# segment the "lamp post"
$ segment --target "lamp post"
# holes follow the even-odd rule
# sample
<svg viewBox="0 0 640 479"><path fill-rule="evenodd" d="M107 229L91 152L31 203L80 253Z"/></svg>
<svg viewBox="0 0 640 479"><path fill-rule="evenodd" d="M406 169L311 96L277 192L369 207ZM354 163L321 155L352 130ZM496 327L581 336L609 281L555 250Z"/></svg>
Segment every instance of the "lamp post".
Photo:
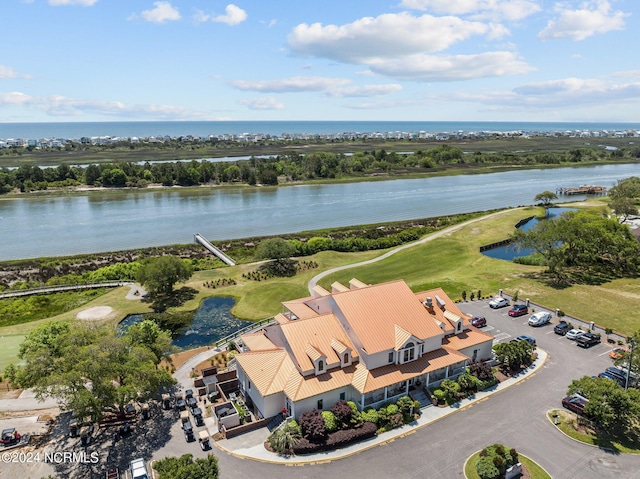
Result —
<svg viewBox="0 0 640 479"><path fill-rule="evenodd" d="M629 337L628 342L630 345L630 351L629 358L627 366L627 371L625 385L625 390L629 389L628 388L631 371L633 356L634 349L635 345L634 339Z"/></svg>

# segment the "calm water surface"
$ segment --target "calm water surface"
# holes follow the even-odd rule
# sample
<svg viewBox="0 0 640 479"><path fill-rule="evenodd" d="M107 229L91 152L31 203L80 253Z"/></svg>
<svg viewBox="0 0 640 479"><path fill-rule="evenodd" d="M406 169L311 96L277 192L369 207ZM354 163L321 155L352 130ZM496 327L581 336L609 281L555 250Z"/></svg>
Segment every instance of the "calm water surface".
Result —
<svg viewBox="0 0 640 479"><path fill-rule="evenodd" d="M212 297L203 300L187 330L173 340L172 344L181 349L190 349L208 345L253 323L235 318L230 312L235 303L234 298L224 297ZM143 320L144 314L128 315L118 326L124 329Z"/></svg>
<svg viewBox="0 0 640 479"><path fill-rule="evenodd" d="M13 199L0 199L0 260L87 253L191 242L197 231L213 242L228 239L289 233L322 228L405 220L531 204L535 195L545 190L588 184L613 186L617 180L631 176L640 176L640 165L626 164L590 167L516 171L486 174L339 184L292 186L273 188L203 189L195 190L166 189L155 191L127 191L81 194L65 197L36 197Z"/></svg>

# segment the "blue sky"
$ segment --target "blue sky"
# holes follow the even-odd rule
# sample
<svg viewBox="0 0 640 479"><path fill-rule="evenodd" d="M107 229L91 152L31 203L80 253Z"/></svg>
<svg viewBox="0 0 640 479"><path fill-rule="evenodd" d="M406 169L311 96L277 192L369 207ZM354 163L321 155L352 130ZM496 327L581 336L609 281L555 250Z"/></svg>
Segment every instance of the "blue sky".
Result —
<svg viewBox="0 0 640 479"><path fill-rule="evenodd" d="M211 0L2 0L0 39L0 122L182 120L363 120L608 121L635 122L640 119L640 58L637 52L640 11L639 0L387 0L325 1L295 0L238 0L234 2Z"/></svg>

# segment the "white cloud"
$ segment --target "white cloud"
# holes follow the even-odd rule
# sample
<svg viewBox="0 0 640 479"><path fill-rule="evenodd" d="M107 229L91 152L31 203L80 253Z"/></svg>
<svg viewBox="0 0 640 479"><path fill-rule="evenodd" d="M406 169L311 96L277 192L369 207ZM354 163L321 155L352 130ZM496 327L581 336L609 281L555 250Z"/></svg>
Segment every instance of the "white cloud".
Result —
<svg viewBox="0 0 640 479"><path fill-rule="evenodd" d="M489 32L494 33L487 25L479 22L470 22L452 16L436 17L430 15L414 16L406 12L396 14L384 14L374 18L366 17L344 25L301 24L295 27L288 37L288 44L293 53L302 56L315 56L348 63L366 63L372 59L389 58L421 52L430 52L441 51L460 41L467 39L473 35L481 35Z"/></svg>
<svg viewBox="0 0 640 479"><path fill-rule="evenodd" d="M295 92L324 91L336 88L350 83L350 80L346 79L319 77L310 77L298 76L284 79L255 81L239 80L230 82L236 89L255 91L266 93L284 93Z"/></svg>
<svg viewBox="0 0 640 479"><path fill-rule="evenodd" d="M255 99L243 99L239 100L239 103L246 106L252 110L280 110L284 109L284 105L276 100L274 97L269 96Z"/></svg>
<svg viewBox="0 0 640 479"><path fill-rule="evenodd" d="M53 95L46 97L35 97L19 92L0 93L0 108L13 106L17 105L38 110L55 117L68 116L78 117L87 114L101 115L109 117L130 118L138 119L143 118L158 120L181 120L198 119L203 120L216 119L205 113L185 108L165 105L146 104L138 105L129 105L116 101L101 101L70 98L59 95Z"/></svg>
<svg viewBox="0 0 640 479"><path fill-rule="evenodd" d="M616 104L627 104L634 101L640 103L640 81L621 83L608 79L593 79L566 78L548 81L528 83L507 92L497 92L472 94L467 92L452 95L451 99L464 101L477 102L505 108L550 109L569 107L575 110L584 107L590 108L599 106L609 108Z"/></svg>
<svg viewBox="0 0 640 479"><path fill-rule="evenodd" d="M230 26L236 25L243 22L247 19L247 15L246 11L233 4L228 4L225 9L225 15L220 15L212 18L212 22L224 23Z"/></svg>
<svg viewBox="0 0 640 479"><path fill-rule="evenodd" d="M21 74L17 72L14 68L1 65L0 66L0 79L26 78L31 78L31 76L29 75Z"/></svg>
<svg viewBox="0 0 640 479"><path fill-rule="evenodd" d="M371 63L370 67L373 72L406 80L425 81L445 81L464 80L526 73L535 69L524 62L518 60L513 52L489 52L473 55L443 55L439 56L418 54L404 57L398 59Z"/></svg>
<svg viewBox="0 0 640 479"><path fill-rule="evenodd" d="M153 3L154 8L150 10L144 10L141 14L143 19L149 22L161 24L170 21L176 21L181 19L181 16L178 10L172 6L168 1L158 1Z"/></svg>
<svg viewBox="0 0 640 479"><path fill-rule="evenodd" d="M380 85L353 86L335 89L327 92L328 95L334 97L371 97L387 95L402 90L402 86L397 84L384 84Z"/></svg>
<svg viewBox="0 0 640 479"><path fill-rule="evenodd" d="M52 6L63 6L72 5L89 6L93 6L99 0L49 0L48 3Z"/></svg>
<svg viewBox="0 0 640 479"><path fill-rule="evenodd" d="M592 0L594 1L585 2L580 9L571 10L566 4L556 4L555 10L559 13L559 17L548 22L546 27L538 34L538 38L542 40L569 38L575 41L583 40L593 35L605 33L610 31L623 29L625 23L624 18L630 15L621 11L610 12L611 6L607 0Z"/></svg>
<svg viewBox="0 0 640 479"><path fill-rule="evenodd" d="M491 18L495 20L502 19L512 21L520 20L542 10L538 1L530 0L402 0L400 6L404 8L423 11L431 11L437 14L458 15L471 15L475 18Z"/></svg>

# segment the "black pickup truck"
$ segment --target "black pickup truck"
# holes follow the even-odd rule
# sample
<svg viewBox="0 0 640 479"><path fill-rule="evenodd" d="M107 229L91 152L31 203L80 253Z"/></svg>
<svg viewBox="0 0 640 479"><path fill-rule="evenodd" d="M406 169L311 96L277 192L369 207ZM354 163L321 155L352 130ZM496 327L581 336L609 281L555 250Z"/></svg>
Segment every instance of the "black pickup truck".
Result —
<svg viewBox="0 0 640 479"><path fill-rule="evenodd" d="M588 348L601 342L600 334L589 333L585 333L577 338L576 342L579 347Z"/></svg>

